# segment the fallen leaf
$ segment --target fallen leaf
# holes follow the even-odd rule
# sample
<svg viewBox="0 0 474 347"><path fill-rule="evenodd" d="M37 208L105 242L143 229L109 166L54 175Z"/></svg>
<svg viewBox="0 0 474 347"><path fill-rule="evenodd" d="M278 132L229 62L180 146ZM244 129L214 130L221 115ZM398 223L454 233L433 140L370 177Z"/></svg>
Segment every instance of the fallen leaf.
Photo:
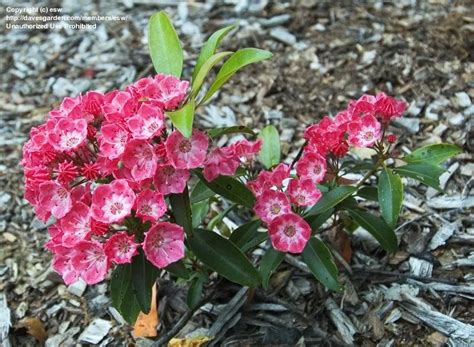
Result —
<svg viewBox="0 0 474 347"><path fill-rule="evenodd" d="M41 320L37 318L30 317L26 317L17 323L16 328L25 328L28 334L34 337L35 338L42 344L44 343L47 337L47 334L44 328L44 326Z"/></svg>
<svg viewBox="0 0 474 347"><path fill-rule="evenodd" d="M136 337L157 337L157 327L159 323L159 319L157 310L156 299L156 282L152 288L152 298L150 311L147 315L141 311L135 323L133 331L133 335Z"/></svg>
<svg viewBox="0 0 474 347"><path fill-rule="evenodd" d="M199 347L213 339L211 337L203 336L195 336L197 337L185 338L173 338L169 341L168 346L169 347Z"/></svg>

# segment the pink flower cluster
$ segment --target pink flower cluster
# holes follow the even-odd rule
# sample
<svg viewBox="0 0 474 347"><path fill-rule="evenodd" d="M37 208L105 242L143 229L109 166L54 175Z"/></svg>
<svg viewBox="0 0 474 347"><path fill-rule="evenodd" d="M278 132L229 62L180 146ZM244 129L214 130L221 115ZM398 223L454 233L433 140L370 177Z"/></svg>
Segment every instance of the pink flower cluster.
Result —
<svg viewBox="0 0 474 347"><path fill-rule="evenodd" d="M51 238L46 247L54 254L53 267L68 284L81 278L91 285L105 278L112 264L130 263L141 247L149 262L161 268L184 257L184 232L182 227L167 221L166 195L184 192L192 169L203 167L204 178L212 180L221 175L233 175L242 160L250 159L261 147L261 141L242 140L223 148L211 148L207 134L195 129L189 139L177 131L167 133L165 112L179 107L185 98L189 83L160 73L154 77L143 78L122 90L115 90L108 93L92 92L73 98L65 98L59 108L51 111L45 123L31 130L30 139L24 146L22 163L25 176L25 198L34 206L37 217L45 222L53 216L56 221L48 228ZM152 226L145 231L127 229L128 222L138 220L139 226L148 221Z"/></svg>
<svg viewBox="0 0 474 347"><path fill-rule="evenodd" d="M350 102L346 110L340 112L333 118L326 116L319 122L308 127L305 132L307 142L301 157L295 164L296 175L290 176L290 167L284 164L280 164L271 171L261 171L255 180L250 181L247 185L257 198L254 209L257 216L268 225L268 231L273 247L281 252L301 253L311 235L311 229L307 222L295 212L299 208L313 205L322 197L317 185L325 179L328 168L327 160L329 156L342 157L348 152L350 146L361 147L371 147L382 138L383 130L392 118L401 116L407 107L405 103L381 93L375 96L365 95L355 101ZM390 143L395 141L394 135L388 135L386 140Z"/></svg>
<svg viewBox="0 0 474 347"><path fill-rule="evenodd" d="M382 130L392 118L399 117L403 114L407 106L405 102L393 98L383 93L380 93L375 96L365 94L357 100L350 102L346 110L340 112L333 118L326 116L319 122L308 127L305 132L305 138L308 142L307 151L313 153L317 153L325 157L328 154L332 154L337 157L343 157L348 151L350 146L359 147L372 147L382 136Z"/></svg>

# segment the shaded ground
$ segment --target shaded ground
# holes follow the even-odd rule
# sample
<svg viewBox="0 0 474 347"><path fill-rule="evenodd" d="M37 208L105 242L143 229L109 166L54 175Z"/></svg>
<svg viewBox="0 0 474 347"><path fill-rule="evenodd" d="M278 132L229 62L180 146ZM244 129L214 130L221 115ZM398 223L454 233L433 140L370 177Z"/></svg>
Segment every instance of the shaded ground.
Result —
<svg viewBox="0 0 474 347"><path fill-rule="evenodd" d="M300 133L308 124L345 107L347 101L365 92L383 91L411 102L408 114L393 131L400 137L399 152L415 146L442 141L455 143L463 147L464 153L447 163L453 173L445 178L445 192L438 193L409 181L400 230L401 248L394 256L387 256L359 231L348 241L336 230L329 228L321 235L349 261L340 271L346 290L338 295L325 291L295 259L287 258L273 277L269 293L257 292L252 302L242 306L246 293L225 282L220 282L211 301L190 320L180 335L200 329L197 334L206 333L215 321L229 322L218 330L216 343L230 346L270 344L332 345L351 344L368 346L413 345L462 345L461 338L474 337L472 302L474 292L472 268L474 264L473 196L472 125L474 89L474 15L472 2L414 1L361 3L304 1L267 2L262 1L216 1L214 5L191 2L167 7L177 26L187 54L186 77L204 39L217 28L232 22L239 23L240 31L223 42L223 48L234 50L248 45L274 51L273 60L246 69L225 87L217 99L198 116L203 125L221 126L241 123L255 127L270 123L276 124L283 133L283 149L291 158L300 143ZM0 299L3 293L13 316L9 338L12 345L34 345L35 341L18 322L26 317L39 319L44 327L50 345L71 345L79 341L79 335L96 317L111 322L111 327L101 344L121 345L134 341L129 332L110 311L106 284L86 288L84 293L70 293L50 267L50 256L42 247L48 236L43 225L35 220L30 208L22 198L22 176L18 163L29 129L42 121L50 109L59 104L62 97L92 89L105 91L122 86L152 72L143 35L148 15L166 6L149 5L143 0L114 4L103 1L91 3L85 1L43 2L38 5L63 7L69 14L128 14L129 21L100 23L95 31L4 31L0 43L0 115L0 185ZM184 286L173 286L163 277L159 291L160 335L164 335L186 311ZM5 2L5 6L23 6L17 3ZM431 320L429 312L441 313ZM228 304L235 294L237 303Z"/></svg>

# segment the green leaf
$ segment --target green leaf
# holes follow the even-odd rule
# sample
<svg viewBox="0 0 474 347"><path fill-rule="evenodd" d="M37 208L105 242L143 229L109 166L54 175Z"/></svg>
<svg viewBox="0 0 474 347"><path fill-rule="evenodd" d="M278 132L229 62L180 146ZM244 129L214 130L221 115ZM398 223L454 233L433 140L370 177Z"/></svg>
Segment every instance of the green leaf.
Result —
<svg viewBox="0 0 474 347"><path fill-rule="evenodd" d="M227 216L227 214L231 212L237 205L233 204L232 205L228 207L217 215L212 218L209 222L207 226L208 229L211 230L222 222L223 218Z"/></svg>
<svg viewBox="0 0 474 347"><path fill-rule="evenodd" d="M219 71L213 83L210 87L201 101L200 104L204 103L211 98L222 85L226 82L240 69L252 63L268 59L272 56L271 52L254 48L245 48L239 50L230 56L230 57L223 65Z"/></svg>
<svg viewBox="0 0 474 347"><path fill-rule="evenodd" d="M183 227L185 231L188 236L192 234L193 228L192 213L189 196L188 188L186 187L183 193L175 194L170 194L169 199L175 222L176 223Z"/></svg>
<svg viewBox="0 0 474 347"><path fill-rule="evenodd" d="M110 285L112 304L129 324L133 325L137 318L140 311L140 307L134 293L131 280L132 268L131 264L124 264L122 265L117 265L113 271L112 274Z"/></svg>
<svg viewBox="0 0 474 347"><path fill-rule="evenodd" d="M195 110L195 100L191 100L181 108L175 111L167 112L166 113L169 118L174 126L180 131L183 136L187 138L191 137Z"/></svg>
<svg viewBox="0 0 474 347"><path fill-rule="evenodd" d="M236 25L231 25L217 31L210 36L206 43L201 50L200 54L196 63L192 76L192 80L194 81L197 75L200 71L203 65L215 52L220 42L230 30L232 30Z"/></svg>
<svg viewBox="0 0 474 347"><path fill-rule="evenodd" d="M254 220L243 224L233 231L229 239L238 247L242 249L243 246L252 240L257 236L258 232L257 231L261 224L261 220Z"/></svg>
<svg viewBox="0 0 474 347"><path fill-rule="evenodd" d="M305 218L306 222L310 225L312 231L315 232L331 217L334 212L334 211L333 207L320 214L309 216Z"/></svg>
<svg viewBox="0 0 474 347"><path fill-rule="evenodd" d="M207 75L212 68L222 60L229 55L234 52L223 52L217 53L208 58L205 62L200 69L198 73L193 80L192 83L190 98L194 98L198 94Z"/></svg>
<svg viewBox="0 0 474 347"><path fill-rule="evenodd" d="M270 278L272 273L273 273L283 260L285 256L285 253L280 252L276 250L271 246L265 253L262 258L259 269L262 279L262 285L264 289L268 288Z"/></svg>
<svg viewBox="0 0 474 347"><path fill-rule="evenodd" d="M260 281L259 273L249 261L241 250L229 240L211 231L203 229L195 229L193 236L188 238L190 248L197 258L210 268L229 280L244 286L255 287L259 285Z"/></svg>
<svg viewBox="0 0 474 347"><path fill-rule="evenodd" d="M312 215L321 214L334 207L348 197L353 194L356 190L356 188L352 186L339 186L325 194L323 196L310 210L307 215Z"/></svg>
<svg viewBox="0 0 474 347"><path fill-rule="evenodd" d="M450 144L440 143L442 144L433 144L422 147L414 151L402 159L406 162L411 163L425 163L438 164L442 162L451 157L461 153L461 149L456 145Z"/></svg>
<svg viewBox="0 0 474 347"><path fill-rule="evenodd" d="M205 184L213 191L218 194L227 199L250 209L254 206L255 202L255 198L253 194L244 184L237 180L229 176L220 176L213 180L214 181L208 182L202 175L202 173L197 170L195 172L201 181Z"/></svg>
<svg viewBox="0 0 474 347"><path fill-rule="evenodd" d="M378 189L377 187L367 186L363 186L358 190L356 195L365 199L368 200L377 202L378 200Z"/></svg>
<svg viewBox="0 0 474 347"><path fill-rule="evenodd" d="M192 204L192 222L193 228L197 228L202 222L207 215L209 211L209 201L207 200L203 200Z"/></svg>
<svg viewBox="0 0 474 347"><path fill-rule="evenodd" d="M152 287L156 280L159 275L159 270L152 264L147 260L141 249L140 248L139 254L132 258L132 283L135 295L141 309L142 313L147 313L150 311L152 296Z"/></svg>
<svg viewBox="0 0 474 347"><path fill-rule="evenodd" d="M262 129L258 137L263 140L263 144L261 149L259 153L259 158L263 165L268 169L278 164L280 161L281 150L280 145L280 139L278 131L274 126L270 125Z"/></svg>
<svg viewBox="0 0 474 347"><path fill-rule="evenodd" d="M189 272L186 268L184 262L181 260L178 261L170 264L165 268L164 269L175 276L179 278L185 279L189 279L191 276Z"/></svg>
<svg viewBox="0 0 474 347"><path fill-rule="evenodd" d="M348 210L349 214L354 221L360 226L369 232L379 243L385 250L392 253L396 251L397 247L397 239L395 234L392 228L381 218L359 209L352 209Z"/></svg>
<svg viewBox="0 0 474 347"><path fill-rule="evenodd" d="M245 133L249 134L253 136L256 136L255 132L251 129L245 126L230 126L232 127L228 127L216 128L208 130L207 133L210 138L215 138L226 134Z"/></svg>
<svg viewBox="0 0 474 347"><path fill-rule="evenodd" d="M161 11L151 16L148 25L148 43L150 55L156 72L175 76L179 78L181 77L183 62L183 53L178 36L170 20L164 11Z"/></svg>
<svg viewBox="0 0 474 347"><path fill-rule="evenodd" d="M439 177L445 170L439 166L434 164L426 163L412 163L414 164L409 164L399 167L393 169L394 172L400 175L405 177L409 177L417 180L421 182L438 190L440 190L440 186Z"/></svg>
<svg viewBox="0 0 474 347"><path fill-rule="evenodd" d="M242 252L246 253L254 249L263 242L267 240L268 240L268 233L266 232L257 232L255 238L254 238L250 240L241 247L240 248Z"/></svg>
<svg viewBox="0 0 474 347"><path fill-rule="evenodd" d="M390 227L394 228L396 226L401 209L403 200L403 185L400 176L393 173L391 169L384 167L379 176L378 191L378 199L381 209L382 216Z"/></svg>
<svg viewBox="0 0 474 347"><path fill-rule="evenodd" d="M320 281L325 287L338 292L341 288L338 278L338 269L334 262L332 255L326 245L318 238L311 237L302 253L302 258L318 281Z"/></svg>
<svg viewBox="0 0 474 347"><path fill-rule="evenodd" d="M198 277L194 277L192 281L188 290L187 297L186 301L189 308L192 309L196 308L196 307L199 303L202 297L204 279L200 276L196 276Z"/></svg>
<svg viewBox="0 0 474 347"><path fill-rule="evenodd" d="M215 195L216 193L211 190L204 182L200 181L198 181L194 187L191 193L190 199L192 204L199 202L203 200L206 200Z"/></svg>

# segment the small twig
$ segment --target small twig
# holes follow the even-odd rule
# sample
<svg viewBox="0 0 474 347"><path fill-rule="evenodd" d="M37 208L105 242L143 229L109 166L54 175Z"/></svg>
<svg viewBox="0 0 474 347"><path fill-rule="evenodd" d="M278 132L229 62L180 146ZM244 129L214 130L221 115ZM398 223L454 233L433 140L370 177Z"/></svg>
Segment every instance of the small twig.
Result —
<svg viewBox="0 0 474 347"><path fill-rule="evenodd" d="M306 322L307 322L311 321L307 314L296 306L281 299L271 294L265 293L263 290L259 289L257 293L257 295L260 299L265 301L269 301L275 304L278 304L285 307L286 308L290 311L296 314Z"/></svg>
<svg viewBox="0 0 474 347"><path fill-rule="evenodd" d="M354 274L350 266L345 260L344 258L336 249L332 248L331 251L334 256L341 264L350 275Z"/></svg>
<svg viewBox="0 0 474 347"><path fill-rule="evenodd" d="M405 227L406 226L417 221L425 218L429 216L434 214L434 212L429 212L431 213L427 213L415 218L405 222L399 226L395 229L395 232L399 231Z"/></svg>
<svg viewBox="0 0 474 347"><path fill-rule="evenodd" d="M356 275L359 274L368 273L381 275L383 276L396 277L399 279L408 279L408 278L417 280L425 282L439 282L449 284L455 284L456 281L438 278L419 276L404 273L394 272L379 270L363 268L358 269L353 269Z"/></svg>
<svg viewBox="0 0 474 347"><path fill-rule="evenodd" d="M201 300L195 308L188 310L168 332L162 336L152 344L153 347L166 346L171 339L181 330L192 317L197 310L198 310L212 298L214 294L213 290L212 293Z"/></svg>
<svg viewBox="0 0 474 347"><path fill-rule="evenodd" d="M296 156L293 160L290 166L290 169L292 169L297 161L300 159L303 153L303 151L307 143L307 141L305 141L303 145L300 148Z"/></svg>

